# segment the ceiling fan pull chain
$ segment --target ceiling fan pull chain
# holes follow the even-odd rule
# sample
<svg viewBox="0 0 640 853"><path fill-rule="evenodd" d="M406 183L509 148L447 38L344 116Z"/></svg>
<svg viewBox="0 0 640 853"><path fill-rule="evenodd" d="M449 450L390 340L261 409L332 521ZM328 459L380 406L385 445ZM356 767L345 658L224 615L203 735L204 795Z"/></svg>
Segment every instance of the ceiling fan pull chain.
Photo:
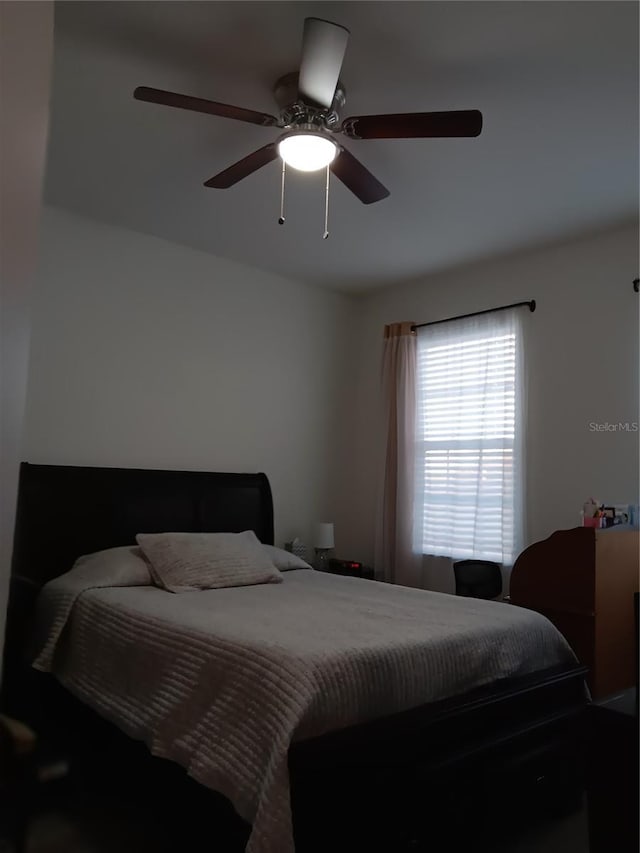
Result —
<svg viewBox="0 0 640 853"><path fill-rule="evenodd" d="M325 199L325 211L324 228L323 239L327 239L329 235L328 228L329 195L329 183L330 169L328 164L326 170L326 176Z"/></svg>
<svg viewBox="0 0 640 853"><path fill-rule="evenodd" d="M280 225L284 224L285 220L284 209L285 185L285 180L286 164L284 160L282 161L281 184L280 215L278 221Z"/></svg>

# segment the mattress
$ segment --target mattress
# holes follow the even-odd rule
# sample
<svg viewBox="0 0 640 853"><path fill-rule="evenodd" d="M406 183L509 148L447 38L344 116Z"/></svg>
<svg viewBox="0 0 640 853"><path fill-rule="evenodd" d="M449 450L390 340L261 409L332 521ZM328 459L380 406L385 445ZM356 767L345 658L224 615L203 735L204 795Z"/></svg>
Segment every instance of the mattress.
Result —
<svg viewBox="0 0 640 853"><path fill-rule="evenodd" d="M576 661L562 635L542 615L507 604L458 597L307 570L284 573L282 583L194 592L174 595L153 587L85 588L67 574L44 588L38 613L43 650L33 665L54 674L67 689L130 736L145 742L152 753L180 763L194 779L226 796L252 828L246 853L294 853L287 759L290 743L463 693L494 681Z"/></svg>

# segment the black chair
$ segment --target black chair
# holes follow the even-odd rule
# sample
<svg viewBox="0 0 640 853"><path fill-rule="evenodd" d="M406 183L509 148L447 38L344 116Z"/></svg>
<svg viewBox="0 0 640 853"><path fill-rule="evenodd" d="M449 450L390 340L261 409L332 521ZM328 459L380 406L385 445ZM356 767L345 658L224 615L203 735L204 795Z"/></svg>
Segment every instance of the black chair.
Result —
<svg viewBox="0 0 640 853"><path fill-rule="evenodd" d="M500 596L502 592L502 575L500 567L497 563L489 561L471 559L459 561L453 563L456 587L456 595L484 599L494 599Z"/></svg>

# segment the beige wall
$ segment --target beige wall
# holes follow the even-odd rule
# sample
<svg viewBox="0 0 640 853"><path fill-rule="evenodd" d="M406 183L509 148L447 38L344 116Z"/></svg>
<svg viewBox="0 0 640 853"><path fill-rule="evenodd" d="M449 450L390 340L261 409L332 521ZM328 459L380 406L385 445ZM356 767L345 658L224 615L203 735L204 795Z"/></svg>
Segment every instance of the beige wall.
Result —
<svg viewBox="0 0 640 853"><path fill-rule="evenodd" d="M336 477L345 450L339 419L349 388L345 363L352 299L291 281L142 234L101 224L60 210L46 208L44 217L32 316L33 327L26 432L26 458L32 462L65 464L234 471L265 471L270 478L275 500L276 541L280 543L297 534L307 541L312 524L331 513Z"/></svg>
<svg viewBox="0 0 640 853"><path fill-rule="evenodd" d="M53 34L53 4L40 2L7 2L0 3L0 446L0 655L2 647L13 532L18 463L21 457L22 426L26 385L30 327L30 286L36 259L36 248L49 112L49 97Z"/></svg>
<svg viewBox="0 0 640 853"><path fill-rule="evenodd" d="M34 310L25 458L35 462L224 470L266 470L274 488L278 542L297 534L307 538L315 520L334 520L339 555L369 561L372 556L379 467L379 375L382 325L402 318L423 322L535 297L539 307L529 318L528 541L534 541L561 527L574 526L585 497L618 502L638 502L638 432L593 432L590 424L638 422L638 296L631 287L637 273L638 231L634 224L568 242L467 267L354 299L292 282L157 239L104 225L56 209L45 210Z"/></svg>
<svg viewBox="0 0 640 853"><path fill-rule="evenodd" d="M638 339L639 297L631 286L638 273L638 228L636 223L605 232L586 235L581 239L454 270L418 282L377 292L359 301L357 375L351 409L354 415L351 464L344 472L341 510L337 522L347 535L348 557L371 560L378 472L379 400L379 373L383 324L403 320L425 322L523 300L536 299L539 307L530 317L528 363L529 380L528 481L528 539L533 542L559 528L576 526L583 501L590 496L603 501L638 502L638 432L593 432L591 424L638 422Z"/></svg>

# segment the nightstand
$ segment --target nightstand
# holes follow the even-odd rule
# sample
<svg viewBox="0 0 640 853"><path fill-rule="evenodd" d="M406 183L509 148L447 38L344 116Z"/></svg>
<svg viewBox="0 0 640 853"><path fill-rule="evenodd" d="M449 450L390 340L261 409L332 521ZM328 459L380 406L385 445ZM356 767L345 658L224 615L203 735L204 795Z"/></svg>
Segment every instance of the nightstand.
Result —
<svg viewBox="0 0 640 853"><path fill-rule="evenodd" d="M328 573L344 576L357 577L370 580L374 579L374 569L354 562L350 566L350 561L329 560L327 572Z"/></svg>

